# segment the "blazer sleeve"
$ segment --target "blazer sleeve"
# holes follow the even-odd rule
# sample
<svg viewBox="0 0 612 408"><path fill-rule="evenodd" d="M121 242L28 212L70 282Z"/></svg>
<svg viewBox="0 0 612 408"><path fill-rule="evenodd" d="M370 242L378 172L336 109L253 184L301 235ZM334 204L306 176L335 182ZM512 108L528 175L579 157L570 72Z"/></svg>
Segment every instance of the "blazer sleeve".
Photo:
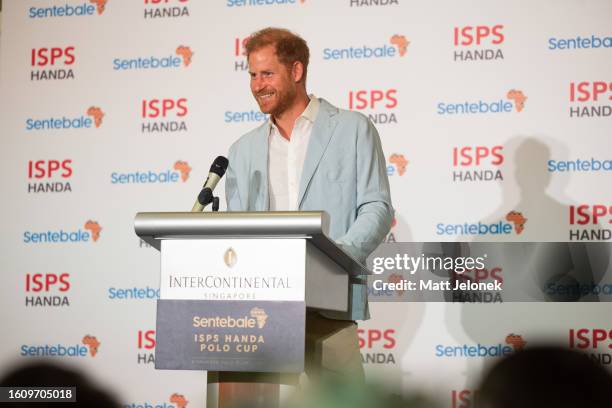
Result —
<svg viewBox="0 0 612 408"><path fill-rule="evenodd" d="M390 194L390 190L386 167L386 163L379 135L373 124L363 116L357 129L356 150L356 167L357 171L356 202L356 219L345 235L335 241L343 248L361 262L365 263L367 256L375 250L389 232L393 217L393 211Z"/></svg>
<svg viewBox="0 0 612 408"><path fill-rule="evenodd" d="M228 155L229 166L226 172L225 187L226 202L227 206L227 211L242 211L243 207L240 198L238 189L237 166L239 162L237 158L236 146L235 144L230 147Z"/></svg>

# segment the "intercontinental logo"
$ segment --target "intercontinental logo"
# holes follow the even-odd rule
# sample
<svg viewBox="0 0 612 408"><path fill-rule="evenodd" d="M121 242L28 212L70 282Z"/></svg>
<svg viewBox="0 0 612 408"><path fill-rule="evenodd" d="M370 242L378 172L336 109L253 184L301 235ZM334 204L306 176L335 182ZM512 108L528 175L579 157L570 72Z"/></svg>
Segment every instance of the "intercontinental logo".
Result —
<svg viewBox="0 0 612 408"><path fill-rule="evenodd" d="M225 264L230 268L234 267L236 265L237 261L237 255L234 249L230 247L225 252L223 257L224 261Z"/></svg>

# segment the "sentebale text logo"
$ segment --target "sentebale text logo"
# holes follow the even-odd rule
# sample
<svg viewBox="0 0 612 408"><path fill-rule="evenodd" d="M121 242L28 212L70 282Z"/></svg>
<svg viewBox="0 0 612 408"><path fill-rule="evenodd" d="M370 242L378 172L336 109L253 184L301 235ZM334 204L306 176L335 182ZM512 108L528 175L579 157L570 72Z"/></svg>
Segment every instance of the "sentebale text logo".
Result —
<svg viewBox="0 0 612 408"><path fill-rule="evenodd" d="M122 59L124 58L117 58L113 59L113 70L117 71L136 70L163 69L170 69L184 67L190 67L194 53L189 46L179 45L175 50L174 54L163 56L150 56Z"/></svg>
<svg viewBox="0 0 612 408"><path fill-rule="evenodd" d="M340 48L324 48L323 53L323 59L326 60L363 59L382 58L387 58L399 56L402 57L406 55L410 42L404 35L394 34L389 38L388 43L385 43L373 46L369 45L351 46Z"/></svg>

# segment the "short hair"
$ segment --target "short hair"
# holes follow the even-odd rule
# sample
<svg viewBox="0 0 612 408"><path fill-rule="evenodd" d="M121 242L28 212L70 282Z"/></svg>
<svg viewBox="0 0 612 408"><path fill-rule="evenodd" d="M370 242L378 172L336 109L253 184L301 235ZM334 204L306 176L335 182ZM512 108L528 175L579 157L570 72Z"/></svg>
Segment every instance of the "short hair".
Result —
<svg viewBox="0 0 612 408"><path fill-rule="evenodd" d="M302 79L305 83L310 54L308 46L304 39L288 30L280 28L268 27L253 33L246 43L246 50L247 60L252 52L270 45L274 47L277 57L281 63L287 66L290 71L294 62L297 61L302 62L304 70Z"/></svg>

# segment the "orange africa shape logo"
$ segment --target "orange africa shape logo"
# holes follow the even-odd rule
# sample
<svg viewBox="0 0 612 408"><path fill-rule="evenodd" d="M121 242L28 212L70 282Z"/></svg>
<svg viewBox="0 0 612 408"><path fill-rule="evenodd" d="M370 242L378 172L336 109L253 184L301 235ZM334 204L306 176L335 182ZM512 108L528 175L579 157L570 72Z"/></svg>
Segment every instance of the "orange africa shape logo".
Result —
<svg viewBox="0 0 612 408"><path fill-rule="evenodd" d="M170 396L169 402L176 404L176 408L184 408L188 405L189 401L182 395L177 393L175 393Z"/></svg>
<svg viewBox="0 0 612 408"><path fill-rule="evenodd" d="M524 95L522 91L513 89L507 92L507 98L514 101L516 112L520 112L524 109L525 101L527 100L527 96Z"/></svg>
<svg viewBox="0 0 612 408"><path fill-rule="evenodd" d="M105 7L108 0L90 0L90 4L91 3L95 4L97 9L97 13L100 15L105 11Z"/></svg>
<svg viewBox="0 0 612 408"><path fill-rule="evenodd" d="M397 46L399 53L400 56L404 56L406 54L407 48L410 43L405 37L406 36L395 34L390 39L390 43L393 45Z"/></svg>
<svg viewBox="0 0 612 408"><path fill-rule="evenodd" d="M194 53L193 52L190 48L191 47L187 46L179 45L176 50L176 54L182 57L185 67L189 66L191 62L192 57Z"/></svg>
<svg viewBox="0 0 612 408"><path fill-rule="evenodd" d="M91 235L94 242L98 240L100 236L100 232L102 228L97 221L88 220L85 224L84 227L85 229L90 231Z"/></svg>
<svg viewBox="0 0 612 408"><path fill-rule="evenodd" d="M506 337L505 342L513 347L514 351L519 351L523 350L527 342L523 340L522 336L521 335L517 335L512 333L513 334L510 334Z"/></svg>
<svg viewBox="0 0 612 408"><path fill-rule="evenodd" d="M400 176L403 176L405 172L408 161L404 156L405 155L397 154L392 154L389 159L390 163L394 164L396 167Z"/></svg>
<svg viewBox="0 0 612 408"><path fill-rule="evenodd" d="M87 335L83 337L82 342L85 345L89 347L89 350L92 357L95 357L98 351L98 349L101 343L99 342L95 336Z"/></svg>
<svg viewBox="0 0 612 408"><path fill-rule="evenodd" d="M521 234L523 232L527 218L524 217L521 212L511 211L505 217L507 221L513 223L515 231L517 234Z"/></svg>
<svg viewBox="0 0 612 408"><path fill-rule="evenodd" d="M104 113L101 109L102 108L92 106L87 109L87 115L92 117L93 120L96 128L99 128L102 123L103 118L105 114Z"/></svg>
<svg viewBox="0 0 612 408"><path fill-rule="evenodd" d="M262 329L265 326L268 316L264 309L256 307L255 307L250 310L250 316L256 319L258 327L258 328Z"/></svg>
<svg viewBox="0 0 612 408"><path fill-rule="evenodd" d="M175 162L174 167L173 165L174 170L178 170L181 174L181 180L184 182L188 180L190 172L192 169L186 161L182 161L180 160Z"/></svg>

